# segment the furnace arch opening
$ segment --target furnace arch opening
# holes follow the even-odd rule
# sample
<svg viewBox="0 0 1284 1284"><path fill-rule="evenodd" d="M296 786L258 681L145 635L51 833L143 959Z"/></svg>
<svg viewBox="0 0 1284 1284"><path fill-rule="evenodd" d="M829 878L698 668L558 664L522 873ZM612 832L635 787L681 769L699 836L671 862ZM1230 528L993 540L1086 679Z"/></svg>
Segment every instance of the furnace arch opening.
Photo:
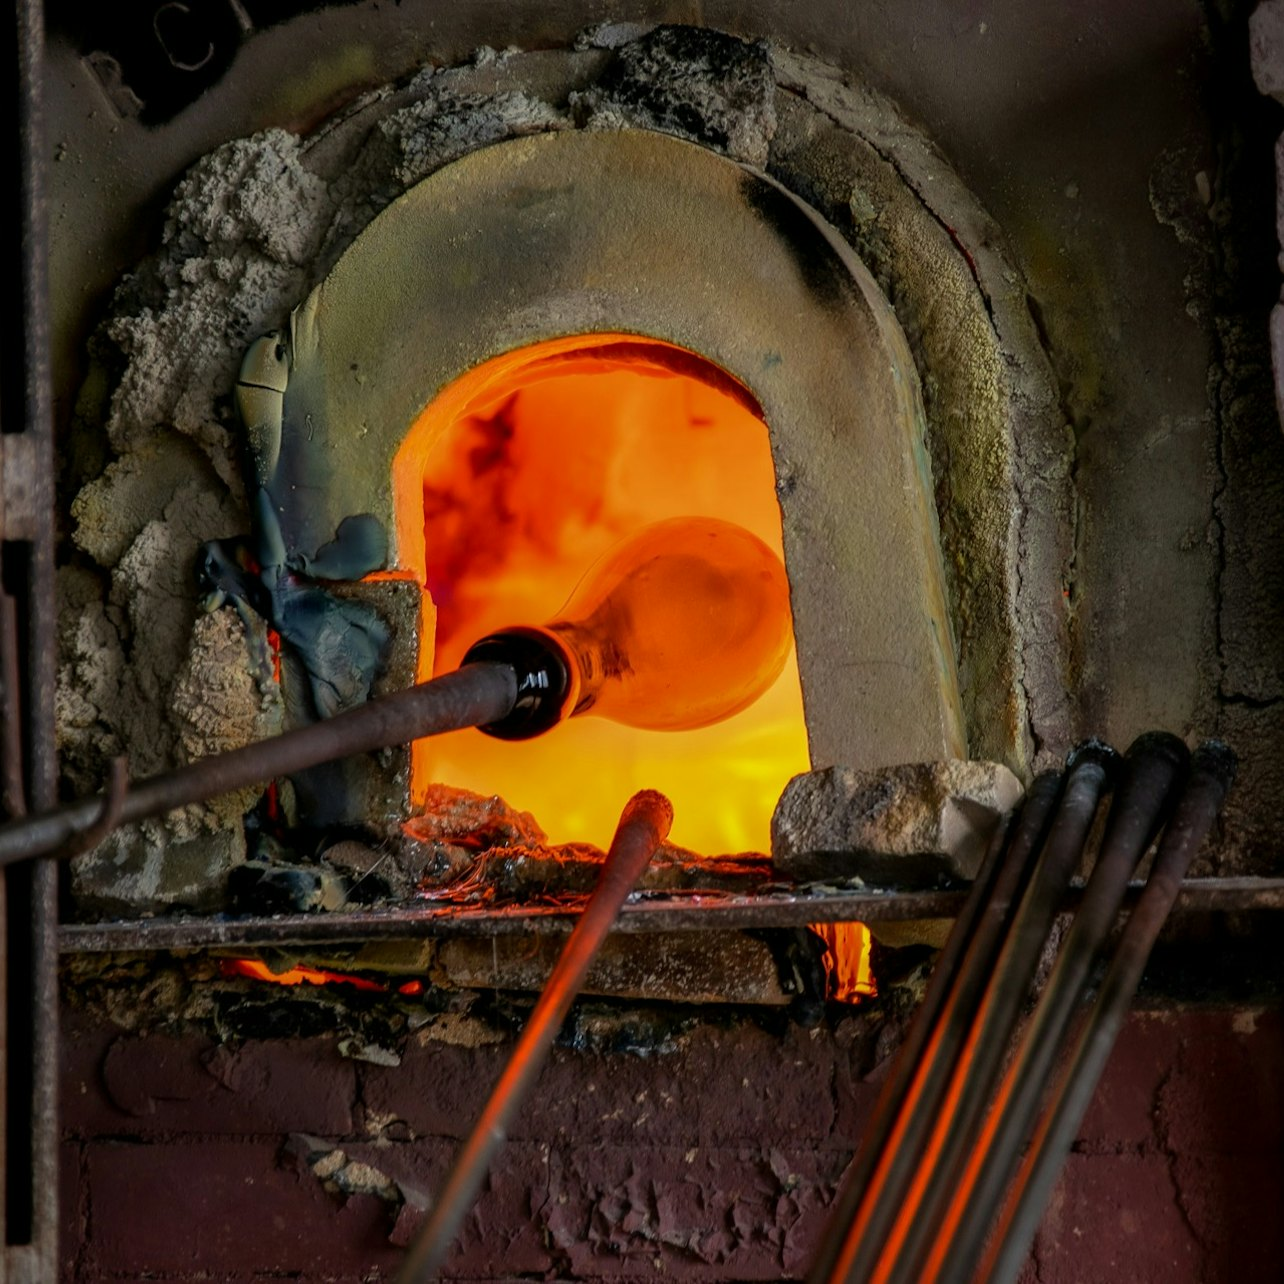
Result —
<svg viewBox="0 0 1284 1284"><path fill-rule="evenodd" d="M591 563L647 524L677 517L715 517L751 531L783 559L782 528L768 431L753 393L712 363L674 345L633 335L607 333L546 341L494 358L453 383L417 417L393 464L397 535L403 565L424 585L434 607L432 671L450 672L476 638L509 625L542 623L555 615ZM720 724L680 733L640 730L590 715L570 720L542 736L539 745L515 744L467 731L416 743L412 756L412 792L418 802L429 785L442 783L500 797L533 815L554 842L607 838L621 799L641 787L660 788L675 804L674 842L706 854L769 850L769 819L785 782L811 766L795 651L779 677L753 705Z"/></svg>
<svg viewBox="0 0 1284 1284"><path fill-rule="evenodd" d="M292 317L293 358L270 494L286 546L306 558L330 543L347 517L366 513L392 532L390 565L401 570L415 566L414 539L394 512L393 463L419 414L469 371L549 340L602 332L650 338L696 354L753 392L761 406L775 465L812 764L862 767L963 756L966 745L917 373L890 306L849 246L810 208L773 181L698 146L644 130L561 132L495 144L444 167L392 203L366 228Z"/></svg>

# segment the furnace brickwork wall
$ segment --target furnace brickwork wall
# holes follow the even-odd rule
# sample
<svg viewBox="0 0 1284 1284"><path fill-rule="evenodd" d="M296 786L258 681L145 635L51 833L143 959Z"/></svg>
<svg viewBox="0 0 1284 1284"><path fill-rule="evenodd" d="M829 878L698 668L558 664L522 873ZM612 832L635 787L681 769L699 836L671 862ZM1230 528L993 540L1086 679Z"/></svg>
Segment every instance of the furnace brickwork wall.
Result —
<svg viewBox="0 0 1284 1284"><path fill-rule="evenodd" d="M508 1045L462 1046L411 1039L397 1067L345 1059L328 1036L218 1044L203 1036L132 1035L82 1011L68 1013L64 1049L62 1201L64 1280L370 1281L391 1279L415 1219L401 1202L437 1190L458 1144L499 1072ZM696 1022L667 1050L647 1055L558 1050L517 1123L446 1270L451 1279L756 1280L799 1278L810 1261L839 1177L877 1092L886 1053L875 1022L848 1020L811 1030L731 1019ZM1185 1008L1136 1012L1124 1031L1024 1272L1025 1284L1125 1280L1132 1284L1254 1284L1278 1279L1284 1236L1278 1212L1284 1199L1284 1018L1278 1010Z"/></svg>

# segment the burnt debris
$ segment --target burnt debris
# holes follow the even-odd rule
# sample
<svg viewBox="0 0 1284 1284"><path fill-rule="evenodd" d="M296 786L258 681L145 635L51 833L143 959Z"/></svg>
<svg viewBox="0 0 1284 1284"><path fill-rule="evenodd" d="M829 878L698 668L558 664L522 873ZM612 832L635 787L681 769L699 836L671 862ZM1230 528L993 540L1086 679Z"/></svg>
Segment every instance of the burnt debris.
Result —
<svg viewBox="0 0 1284 1284"><path fill-rule="evenodd" d="M769 145L776 126L774 77L766 45L703 28L663 24L619 48L597 84L571 99L591 125L624 125L654 129L696 141L751 163L765 167Z"/></svg>

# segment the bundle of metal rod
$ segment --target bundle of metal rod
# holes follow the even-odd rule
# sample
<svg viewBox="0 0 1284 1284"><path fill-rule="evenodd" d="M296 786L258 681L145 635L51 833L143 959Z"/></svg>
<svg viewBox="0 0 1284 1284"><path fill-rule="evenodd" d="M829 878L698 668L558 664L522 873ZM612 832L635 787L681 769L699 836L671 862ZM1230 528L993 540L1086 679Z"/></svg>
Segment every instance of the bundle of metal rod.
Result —
<svg viewBox="0 0 1284 1284"><path fill-rule="evenodd" d="M1237 770L1237 758L1224 743L1209 741L1199 747L1194 756L1189 783L1166 830L1141 899L1130 916L1101 985L1098 997L1074 1046L1072 1057L1056 1084L1009 1196L978 1277L999 1284L1015 1279L1127 1013L1153 947L1173 905L1181 881L1219 813Z"/></svg>
<svg viewBox="0 0 1284 1284"><path fill-rule="evenodd" d="M919 1099L935 1093L927 1076L920 1074L930 1044L933 1056L944 1056L960 1037L971 1012L965 1006L967 995L957 984L964 970L982 971L992 963L994 950L1020 886L1024 868L1042 836L1061 789L1060 774L1048 773L1035 779L1014 829L1010 823L1001 825L933 973L925 998L878 1100L831 1217L830 1226L808 1278L809 1284L842 1278L846 1267L839 1264L846 1245L844 1234L860 1210L876 1163L886 1151L893 1128L901 1117L912 1089Z"/></svg>
<svg viewBox="0 0 1284 1284"><path fill-rule="evenodd" d="M1116 768L1113 752L1096 742L1072 754L1063 783L1056 777L1037 780L1002 855L993 851L944 952L927 998L864 1138L810 1280L961 1282L972 1277L999 1201L1032 1128L1055 1063L1070 1034L1095 963L1117 919L1129 878L1157 835L1188 765L1188 751L1175 737L1152 733L1139 739L1127 754L1093 873L1048 985L1005 1076L1002 1071L1067 883L1082 859L1100 799ZM1037 1219L1047 1168L1023 1173L1026 1200L1009 1218L1016 1236ZM1207 833L1192 822L1181 827L1185 851ZM1219 804L1203 786L1201 816L1211 822ZM1061 1085L1067 1099L1080 1100L1078 1082ZM1136 984L1135 977L1114 1020L1121 1020ZM1224 766L1228 753L1219 748L1212 758ZM1064 1151L1049 1162L1054 1176ZM1201 766L1190 789L1208 775ZM1048 1133L1052 1150L1061 1138Z"/></svg>
<svg viewBox="0 0 1284 1284"><path fill-rule="evenodd" d="M1057 779L1037 781L1018 822L995 879L977 914L975 930L960 948L961 960L937 1012L928 1014L933 1028L922 1037L922 1051L917 1063L906 1068L906 1089L872 1138L878 1152L857 1160L857 1174L867 1170L870 1176L852 1196L856 1206L849 1225L835 1227L830 1236L839 1241L829 1269L821 1278L835 1280L873 1279L881 1258L898 1247L892 1236L905 1201L922 1197L924 1175L933 1172L931 1145L939 1146L949 1096L975 1049L981 1004L1001 986L1004 1011L1024 996L1058 898L1067 883L1112 770L1115 756L1107 747L1091 743L1077 752L1059 792ZM1016 949L1027 966L1019 992L1011 956ZM1049 802L1056 796L1056 808L1049 820Z"/></svg>
<svg viewBox="0 0 1284 1284"><path fill-rule="evenodd" d="M509 1121L534 1082L578 992L623 903L672 827L673 807L663 794L648 790L636 794L625 807L595 889L565 947L500 1078L471 1133L460 1152L430 1216L408 1253L399 1278L401 1284L425 1284L435 1278L465 1215L473 1205L493 1155L505 1137Z"/></svg>

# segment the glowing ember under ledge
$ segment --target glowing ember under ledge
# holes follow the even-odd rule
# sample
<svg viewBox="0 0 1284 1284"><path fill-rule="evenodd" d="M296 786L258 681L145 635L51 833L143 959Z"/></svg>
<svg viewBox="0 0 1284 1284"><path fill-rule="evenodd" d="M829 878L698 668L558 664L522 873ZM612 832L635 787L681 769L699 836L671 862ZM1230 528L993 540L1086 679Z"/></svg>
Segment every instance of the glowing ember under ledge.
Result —
<svg viewBox="0 0 1284 1284"><path fill-rule="evenodd" d="M220 969L225 978L240 977L291 987L306 984L316 986L331 984L346 985L363 991L387 993L394 987L363 976L300 965L278 972L274 971L260 960L245 958L221 960ZM423 993L423 981L411 980L395 986L396 993L407 997Z"/></svg>

